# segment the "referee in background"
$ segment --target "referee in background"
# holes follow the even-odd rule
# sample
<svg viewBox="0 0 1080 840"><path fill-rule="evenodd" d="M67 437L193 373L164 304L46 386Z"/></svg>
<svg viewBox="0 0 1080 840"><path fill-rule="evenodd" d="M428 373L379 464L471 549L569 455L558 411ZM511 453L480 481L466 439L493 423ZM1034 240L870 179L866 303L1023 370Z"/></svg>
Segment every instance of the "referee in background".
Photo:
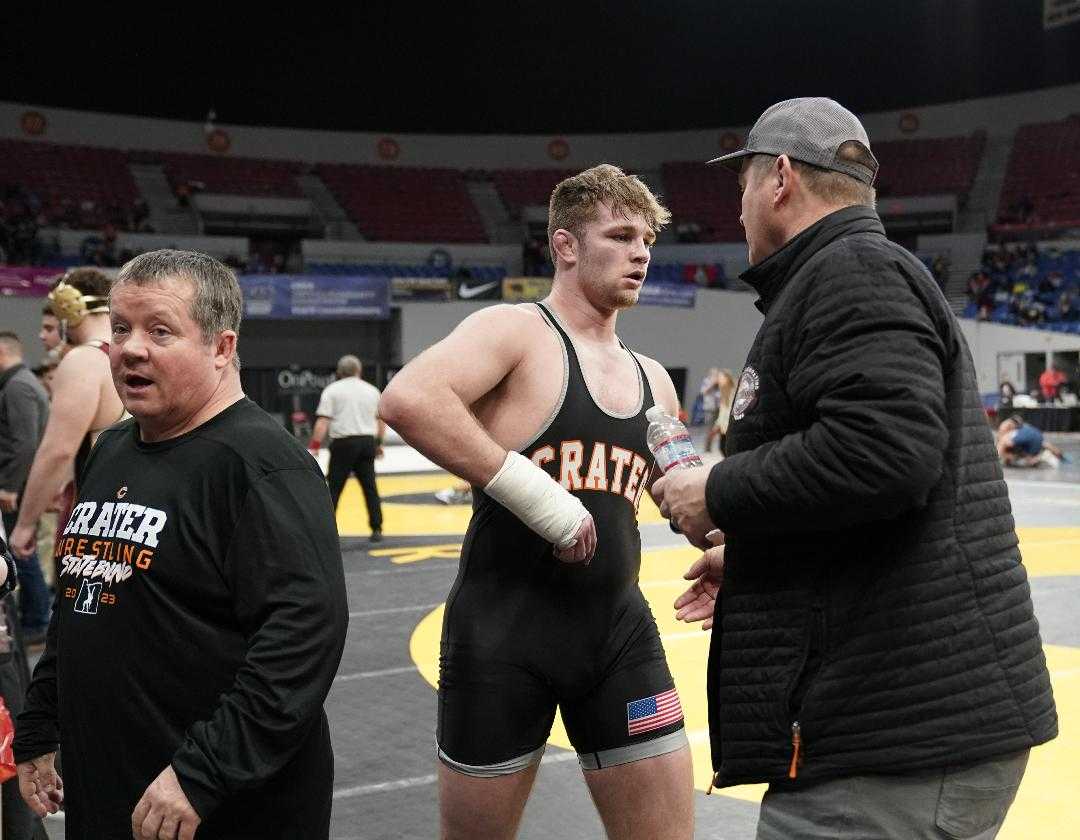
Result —
<svg viewBox="0 0 1080 840"><path fill-rule="evenodd" d="M383 456L382 444L386 426L376 413L381 391L361 378L362 364L356 356L346 354L337 362L336 373L337 380L323 389L316 412L317 417L309 448L317 452L328 433L330 438L330 455L328 473L328 483L335 511L342 491L350 472L356 476L363 490L371 533L370 542L382 541L382 510L375 479L374 460Z"/></svg>

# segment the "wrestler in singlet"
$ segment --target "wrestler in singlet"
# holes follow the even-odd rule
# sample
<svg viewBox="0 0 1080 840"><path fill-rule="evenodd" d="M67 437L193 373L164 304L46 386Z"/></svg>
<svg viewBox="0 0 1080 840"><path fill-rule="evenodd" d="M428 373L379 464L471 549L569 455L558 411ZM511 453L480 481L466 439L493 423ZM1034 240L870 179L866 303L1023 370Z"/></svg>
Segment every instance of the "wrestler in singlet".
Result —
<svg viewBox="0 0 1080 840"><path fill-rule="evenodd" d="M597 769L670 752L686 743L681 709L654 619L638 585L641 546L636 514L654 462L646 444L646 412L655 399L639 360L619 342L637 368L640 395L635 408L624 417L601 408L587 387L572 340L552 312L536 304L563 346L562 396L540 433L519 451L580 499L594 520L598 537L596 554L589 565L561 563L552 557L552 545L480 489L473 487L474 511L463 545L459 573L446 605L442 637L437 735L440 758L456 770L475 776L503 775L525 768L540 758L558 707L584 769Z"/></svg>

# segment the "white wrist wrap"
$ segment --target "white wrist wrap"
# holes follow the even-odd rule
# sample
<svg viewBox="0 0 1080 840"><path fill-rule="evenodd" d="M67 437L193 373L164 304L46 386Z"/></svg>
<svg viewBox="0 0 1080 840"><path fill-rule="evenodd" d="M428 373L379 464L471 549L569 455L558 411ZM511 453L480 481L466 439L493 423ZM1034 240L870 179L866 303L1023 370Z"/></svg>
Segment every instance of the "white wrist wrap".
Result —
<svg viewBox="0 0 1080 840"><path fill-rule="evenodd" d="M515 451L509 451L502 466L484 489L488 495L508 509L533 531L562 550L575 545L577 530L588 514L581 501L567 491L547 473L531 461Z"/></svg>

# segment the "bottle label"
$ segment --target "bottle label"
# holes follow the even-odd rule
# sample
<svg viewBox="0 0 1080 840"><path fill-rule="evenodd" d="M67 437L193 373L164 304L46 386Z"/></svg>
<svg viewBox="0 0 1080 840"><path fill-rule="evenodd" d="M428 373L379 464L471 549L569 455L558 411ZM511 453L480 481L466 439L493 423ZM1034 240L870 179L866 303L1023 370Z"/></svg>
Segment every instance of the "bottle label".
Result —
<svg viewBox="0 0 1080 840"><path fill-rule="evenodd" d="M653 451L657 462L664 474L672 469L696 466L700 466L702 462L696 452L688 433L682 432L673 435L657 443Z"/></svg>

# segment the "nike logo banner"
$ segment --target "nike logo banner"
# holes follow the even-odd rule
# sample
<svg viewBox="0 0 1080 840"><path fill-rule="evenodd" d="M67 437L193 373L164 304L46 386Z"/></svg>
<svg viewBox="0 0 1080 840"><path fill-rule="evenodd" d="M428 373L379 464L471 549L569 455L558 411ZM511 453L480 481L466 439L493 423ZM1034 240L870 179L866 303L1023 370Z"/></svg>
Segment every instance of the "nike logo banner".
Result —
<svg viewBox="0 0 1080 840"><path fill-rule="evenodd" d="M459 299L501 299L501 281L493 281L481 283L473 283L469 281L462 281L459 285L457 291Z"/></svg>

